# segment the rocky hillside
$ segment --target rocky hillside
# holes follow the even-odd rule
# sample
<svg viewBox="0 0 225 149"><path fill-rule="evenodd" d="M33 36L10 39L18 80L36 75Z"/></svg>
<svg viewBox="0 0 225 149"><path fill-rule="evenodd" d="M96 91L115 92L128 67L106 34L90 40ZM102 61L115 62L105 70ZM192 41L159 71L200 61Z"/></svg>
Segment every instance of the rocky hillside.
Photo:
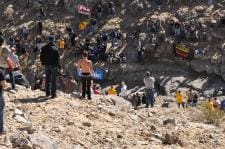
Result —
<svg viewBox="0 0 225 149"><path fill-rule="evenodd" d="M156 107L147 109L142 106L138 110L134 110L129 102L119 97L113 96L95 96L92 101L82 100L77 99L75 95L70 95L59 92L57 99L46 99L40 91L33 92L18 86L19 91L15 92L5 92L6 101L5 116L5 121L7 133L6 135L1 136L0 145L1 149L15 148L26 149L44 148L45 149L71 149L94 148L152 148L157 149L166 148L196 148L200 149L209 148L213 149L216 148L220 149L224 148L225 128L223 123L218 126L202 123L200 108L189 108L186 110L178 109L176 105L172 100L168 108L161 108L162 99L173 99L173 97L168 97L160 96L157 98Z"/></svg>

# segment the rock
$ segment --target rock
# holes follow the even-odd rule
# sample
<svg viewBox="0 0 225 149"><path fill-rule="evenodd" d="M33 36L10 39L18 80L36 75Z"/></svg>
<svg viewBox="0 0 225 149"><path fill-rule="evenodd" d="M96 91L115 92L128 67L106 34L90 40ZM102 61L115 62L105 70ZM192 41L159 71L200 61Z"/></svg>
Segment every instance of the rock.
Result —
<svg viewBox="0 0 225 149"><path fill-rule="evenodd" d="M152 133L151 136L157 139L162 140L163 138L163 136L161 134L157 133Z"/></svg>
<svg viewBox="0 0 225 149"><path fill-rule="evenodd" d="M91 123L87 122L83 122L83 126L91 127Z"/></svg>
<svg viewBox="0 0 225 149"><path fill-rule="evenodd" d="M28 136L23 133L17 133L19 134L15 134L11 136L10 137L10 141L12 144L13 148L20 147L24 145L26 146L26 145L30 146L31 144L29 140L28 141Z"/></svg>
<svg viewBox="0 0 225 149"><path fill-rule="evenodd" d="M174 134L172 134L166 133L162 140L162 143L166 145L179 144L181 146L182 146L182 142L179 138L179 137Z"/></svg>
<svg viewBox="0 0 225 149"><path fill-rule="evenodd" d="M151 131L156 131L157 130L155 126L153 125L150 126Z"/></svg>
<svg viewBox="0 0 225 149"><path fill-rule="evenodd" d="M23 117L19 115L16 115L14 118L17 122L22 123L28 123L28 121Z"/></svg>
<svg viewBox="0 0 225 149"><path fill-rule="evenodd" d="M175 119L168 119L163 121L163 125L167 125L170 124L176 126L176 122Z"/></svg>
<svg viewBox="0 0 225 149"><path fill-rule="evenodd" d="M27 144L23 144L20 148L21 149L33 149L33 147L32 146Z"/></svg>
<svg viewBox="0 0 225 149"><path fill-rule="evenodd" d="M208 98L213 96L215 92L215 89L210 89L203 92L204 97L207 97Z"/></svg>
<svg viewBox="0 0 225 149"><path fill-rule="evenodd" d="M37 130L35 129L31 126L27 126L19 128L20 131L27 131L29 133L27 134L32 134Z"/></svg>
<svg viewBox="0 0 225 149"><path fill-rule="evenodd" d="M119 139L123 138L123 136L119 134L118 133L117 138L121 138Z"/></svg>
<svg viewBox="0 0 225 149"><path fill-rule="evenodd" d="M197 60L192 60L190 64L191 68L195 71L199 73L205 72L206 70L206 65L208 64L209 66L209 63L203 61Z"/></svg>
<svg viewBox="0 0 225 149"><path fill-rule="evenodd" d="M51 149L57 149L58 147L58 145L56 141L48 137L48 136L41 133L34 133L36 134L29 135L30 140L34 147L35 148Z"/></svg>
<svg viewBox="0 0 225 149"><path fill-rule="evenodd" d="M23 112L21 110L17 109L14 110L14 115L18 115L22 116L23 114Z"/></svg>
<svg viewBox="0 0 225 149"><path fill-rule="evenodd" d="M111 111L109 111L108 114L113 117L116 116L115 112Z"/></svg>
<svg viewBox="0 0 225 149"><path fill-rule="evenodd" d="M150 141L157 143L162 144L162 140L152 137L151 136Z"/></svg>

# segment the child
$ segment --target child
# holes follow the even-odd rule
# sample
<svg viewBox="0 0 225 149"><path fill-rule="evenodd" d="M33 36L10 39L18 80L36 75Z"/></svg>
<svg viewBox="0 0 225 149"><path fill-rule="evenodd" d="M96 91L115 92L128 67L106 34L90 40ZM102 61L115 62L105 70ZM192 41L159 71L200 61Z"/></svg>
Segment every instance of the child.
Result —
<svg viewBox="0 0 225 149"><path fill-rule="evenodd" d="M183 100L183 94L182 96L180 89L176 94L176 99L178 106L179 109L182 104L183 109L184 107L185 109L185 104Z"/></svg>

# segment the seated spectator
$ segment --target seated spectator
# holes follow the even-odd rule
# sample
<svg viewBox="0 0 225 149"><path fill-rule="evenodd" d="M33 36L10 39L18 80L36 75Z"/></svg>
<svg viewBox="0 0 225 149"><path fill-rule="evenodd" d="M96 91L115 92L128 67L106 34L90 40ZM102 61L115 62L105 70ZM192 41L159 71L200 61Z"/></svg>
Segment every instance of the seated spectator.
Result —
<svg viewBox="0 0 225 149"><path fill-rule="evenodd" d="M108 95L117 95L117 92L115 88L113 87L115 86L111 86L110 90L109 88L108 91Z"/></svg>
<svg viewBox="0 0 225 149"><path fill-rule="evenodd" d="M140 97L139 93L136 93L133 97L134 103L135 101L135 105L134 109L137 110L138 106L140 106L142 101L141 96Z"/></svg>
<svg viewBox="0 0 225 149"><path fill-rule="evenodd" d="M95 85L93 85L93 93L96 95L100 95L101 93L101 92L100 88Z"/></svg>

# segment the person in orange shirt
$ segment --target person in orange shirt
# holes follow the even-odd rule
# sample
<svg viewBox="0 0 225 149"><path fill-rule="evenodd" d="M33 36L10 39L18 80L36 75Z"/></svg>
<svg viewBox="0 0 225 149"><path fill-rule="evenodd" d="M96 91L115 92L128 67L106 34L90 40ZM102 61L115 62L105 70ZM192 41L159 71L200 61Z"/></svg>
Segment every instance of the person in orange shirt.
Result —
<svg viewBox="0 0 225 149"><path fill-rule="evenodd" d="M111 87L108 91L108 95L117 95L117 93L116 89L112 86Z"/></svg>
<svg viewBox="0 0 225 149"><path fill-rule="evenodd" d="M181 104L183 108L185 108L185 104L183 100L184 97L183 96L180 90L176 93L176 101L178 105L178 108L180 108Z"/></svg>

